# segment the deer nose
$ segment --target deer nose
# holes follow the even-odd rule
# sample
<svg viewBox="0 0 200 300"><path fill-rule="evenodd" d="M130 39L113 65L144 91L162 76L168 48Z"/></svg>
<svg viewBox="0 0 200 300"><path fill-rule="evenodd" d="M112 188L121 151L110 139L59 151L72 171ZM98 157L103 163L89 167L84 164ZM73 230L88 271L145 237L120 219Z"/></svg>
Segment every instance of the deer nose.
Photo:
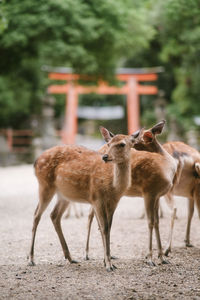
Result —
<svg viewBox="0 0 200 300"><path fill-rule="evenodd" d="M108 160L108 154L104 154L102 157L102 158L106 163Z"/></svg>

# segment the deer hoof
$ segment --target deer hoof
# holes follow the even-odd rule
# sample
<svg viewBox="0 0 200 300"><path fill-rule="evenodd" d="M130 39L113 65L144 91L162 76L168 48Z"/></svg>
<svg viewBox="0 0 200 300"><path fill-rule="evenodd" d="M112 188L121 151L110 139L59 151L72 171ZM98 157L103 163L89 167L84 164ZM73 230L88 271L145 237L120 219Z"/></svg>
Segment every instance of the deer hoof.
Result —
<svg viewBox="0 0 200 300"><path fill-rule="evenodd" d="M86 255L84 259L86 261L90 260L88 255Z"/></svg>
<svg viewBox="0 0 200 300"><path fill-rule="evenodd" d="M194 247L191 243L187 242L185 242L185 246L188 247Z"/></svg>
<svg viewBox="0 0 200 300"><path fill-rule="evenodd" d="M152 260L148 260L147 262L146 260L146 264L151 267L155 267L156 265Z"/></svg>
<svg viewBox="0 0 200 300"><path fill-rule="evenodd" d="M28 266L35 266L36 265L34 261L29 261L28 264Z"/></svg>
<svg viewBox="0 0 200 300"><path fill-rule="evenodd" d="M114 265L112 265L112 269L114 270L118 268Z"/></svg>
<svg viewBox="0 0 200 300"><path fill-rule="evenodd" d="M108 272L112 272L113 271L112 267L107 267L109 268L106 268L107 273Z"/></svg>
<svg viewBox="0 0 200 300"><path fill-rule="evenodd" d="M167 248L164 253L164 254L167 258L168 256L171 251L171 249Z"/></svg>
<svg viewBox="0 0 200 300"><path fill-rule="evenodd" d="M162 259L161 263L164 264L169 264L169 261L167 260Z"/></svg>
<svg viewBox="0 0 200 300"><path fill-rule="evenodd" d="M116 268L117 270L117 267L113 265L111 266L106 268L107 273L108 272L111 272L115 270Z"/></svg>
<svg viewBox="0 0 200 300"><path fill-rule="evenodd" d="M119 258L115 256L111 256L111 259L115 260Z"/></svg>
<svg viewBox="0 0 200 300"><path fill-rule="evenodd" d="M79 262L75 260L71 260L70 263L73 264L78 264Z"/></svg>

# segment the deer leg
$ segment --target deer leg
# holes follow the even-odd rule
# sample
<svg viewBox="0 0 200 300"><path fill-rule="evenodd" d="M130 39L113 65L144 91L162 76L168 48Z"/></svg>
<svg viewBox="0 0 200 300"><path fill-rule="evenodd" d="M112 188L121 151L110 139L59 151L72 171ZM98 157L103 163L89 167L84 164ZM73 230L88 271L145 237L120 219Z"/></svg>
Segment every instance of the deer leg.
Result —
<svg viewBox="0 0 200 300"><path fill-rule="evenodd" d="M165 194L165 198L166 202L171 210L171 215L170 230L168 239L168 243L165 251L165 256L169 256L167 255L171 252L172 244L172 240L174 224L176 217L177 208L174 205L174 199L172 195L171 194L167 194L166 196Z"/></svg>
<svg viewBox="0 0 200 300"><path fill-rule="evenodd" d="M167 246L164 254L166 255L164 256L169 256L167 255L171 252L172 244L172 238L173 234L174 222L176 218L176 213L177 209L175 208L174 208L171 214L171 216L170 231L168 240L168 244Z"/></svg>
<svg viewBox="0 0 200 300"><path fill-rule="evenodd" d="M83 217L84 215L83 208L82 204L80 204L80 217Z"/></svg>
<svg viewBox="0 0 200 300"><path fill-rule="evenodd" d="M64 255L65 259L68 259L70 263L76 263L76 261L72 260L68 247L63 234L61 224L61 218L62 216L69 204L69 202L59 197L58 196L58 201L55 206L50 216L60 241Z"/></svg>
<svg viewBox="0 0 200 300"><path fill-rule="evenodd" d="M88 217L88 230L87 235L86 250L86 255L85 260L89 260L89 241L90 237L91 227L93 221L94 215L94 210L92 206L90 209L90 211Z"/></svg>
<svg viewBox="0 0 200 300"><path fill-rule="evenodd" d="M195 192L193 198L194 196L195 203L197 208L199 219L200 217L200 186L197 186L197 188L195 188Z"/></svg>
<svg viewBox="0 0 200 300"><path fill-rule="evenodd" d="M87 235L86 250L86 255L85 260L89 260L89 243L91 230L91 226L93 221L94 215L94 210L95 209L91 208L88 216L88 231ZM98 218L96 217L99 228L102 238L102 242L104 243L103 234L101 228L100 224L99 226ZM113 256L111 256L111 259L117 259L117 257ZM111 224L110 225L111 227Z"/></svg>
<svg viewBox="0 0 200 300"><path fill-rule="evenodd" d="M110 251L110 229L112 222L112 217L113 213L111 214L110 212L109 218L106 213L105 208L102 204L99 203L99 205L94 207L96 216L99 224L102 235L104 250L104 261L106 269L108 272L113 271L115 267L111 264Z"/></svg>
<svg viewBox="0 0 200 300"><path fill-rule="evenodd" d="M65 218L69 218L71 210L71 205L73 204L69 202L69 204L67 208L66 209L67 211L65 215Z"/></svg>
<svg viewBox="0 0 200 300"><path fill-rule="evenodd" d="M188 216L187 223L186 234L185 243L186 247L192 247L192 244L190 242L190 235L191 221L193 216L194 210L194 200L193 198L189 198L188 201Z"/></svg>
<svg viewBox="0 0 200 300"><path fill-rule="evenodd" d="M76 204L74 203L73 202L73 206L75 217L78 218L81 216L81 212L79 215Z"/></svg>
<svg viewBox="0 0 200 300"><path fill-rule="evenodd" d="M153 199L149 198L148 195L146 196L144 196L145 204L146 213L148 224L149 233L148 242L148 248L149 250L147 255L146 258L147 261L146 261L149 266L155 266L155 264L152 260L152 238L154 223L154 203Z"/></svg>
<svg viewBox="0 0 200 300"><path fill-rule="evenodd" d="M156 237L157 244L158 250L158 257L160 260L162 264L166 264L169 262L163 258L163 254L161 241L159 227L159 198L155 204L155 206L154 211L155 209L154 216L154 226Z"/></svg>
<svg viewBox="0 0 200 300"><path fill-rule="evenodd" d="M39 202L35 211L34 216L32 231L32 238L30 251L29 256L29 261L28 265L33 266L35 265L34 260L34 249L35 239L37 228L38 225L42 215L45 210L50 202L55 192L55 189L48 186L43 187L45 186L40 185L39 188Z"/></svg>

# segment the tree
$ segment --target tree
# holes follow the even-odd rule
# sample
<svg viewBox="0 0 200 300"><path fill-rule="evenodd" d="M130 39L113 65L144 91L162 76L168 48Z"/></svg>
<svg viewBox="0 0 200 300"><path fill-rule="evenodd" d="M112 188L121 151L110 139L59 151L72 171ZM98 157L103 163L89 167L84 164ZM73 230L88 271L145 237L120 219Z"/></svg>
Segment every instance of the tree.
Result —
<svg viewBox="0 0 200 300"><path fill-rule="evenodd" d="M3 3L3 7L8 24L6 29L0 35L0 116L0 126L23 126L23 121L29 117L31 113L39 113L40 105L47 83L46 76L41 70L42 65L50 65L55 66L62 65L72 67L75 72L96 75L111 81L116 67L124 59L148 46L148 42L154 34L152 26L147 22L144 7L140 5L140 1L124 0L99 0L63 0L55 1L51 0L38 2L33 0L11 0Z"/></svg>
<svg viewBox="0 0 200 300"><path fill-rule="evenodd" d="M180 119L185 126L186 129L194 125L194 121L193 117L196 115L200 115L200 107L199 103L200 87L199 83L200 79L200 63L199 59L200 51L200 2L197 0L168 0L164 1L155 1L160 3L159 17L158 17L157 22L158 30L162 48L161 53L161 57L162 61L173 66L173 72L176 83L176 85L173 91L172 96L173 103L170 107L170 113L175 115L175 117Z"/></svg>

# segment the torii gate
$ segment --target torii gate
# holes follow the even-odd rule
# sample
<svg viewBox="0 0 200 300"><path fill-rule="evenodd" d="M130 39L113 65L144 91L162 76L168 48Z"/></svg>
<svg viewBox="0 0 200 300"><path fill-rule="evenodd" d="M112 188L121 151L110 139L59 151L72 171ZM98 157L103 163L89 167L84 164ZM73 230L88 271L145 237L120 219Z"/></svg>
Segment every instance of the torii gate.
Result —
<svg viewBox="0 0 200 300"><path fill-rule="evenodd" d="M162 67L139 69L122 68L117 70L116 78L121 81L126 83L121 87L111 86L104 82L99 82L98 86L85 86L78 83L78 79L86 79L88 77L72 73L72 69L68 68L58 68L50 69L47 67L42 70L49 71L49 78L53 80L63 80L68 82L62 85L50 85L48 88L48 93L57 94L66 94L66 99L65 118L64 127L62 131L62 142L65 144L71 144L75 143L75 138L77 131L77 118L78 98L79 94L97 93L98 94L122 94L127 96L127 109L128 133L130 134L139 129L139 95L152 95L157 94L158 91L156 86L150 85L141 85L140 82L154 81L157 80L157 73L164 72Z"/></svg>

